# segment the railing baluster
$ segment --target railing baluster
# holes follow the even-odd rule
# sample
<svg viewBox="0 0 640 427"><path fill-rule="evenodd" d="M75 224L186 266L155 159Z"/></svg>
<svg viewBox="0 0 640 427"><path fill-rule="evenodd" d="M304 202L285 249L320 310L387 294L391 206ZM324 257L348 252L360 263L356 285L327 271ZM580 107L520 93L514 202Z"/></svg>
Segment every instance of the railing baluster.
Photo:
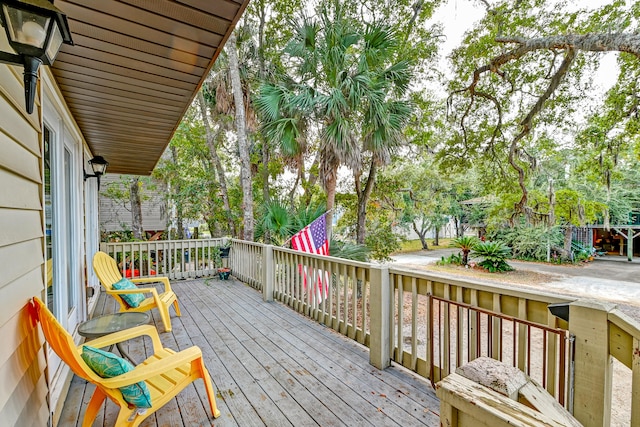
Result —
<svg viewBox="0 0 640 427"><path fill-rule="evenodd" d="M524 371L524 369L529 349L527 348L525 339L526 335L526 330L524 325L520 324L518 326L518 339L517 343L518 349L518 362L516 366L521 370ZM527 300L523 298L518 298L518 314L519 318L523 319L527 319ZM516 331L514 329L514 337Z"/></svg>
<svg viewBox="0 0 640 427"><path fill-rule="evenodd" d="M478 313L476 311L470 310L468 317L469 325L470 325L469 340L470 347L469 354L469 362L477 358L479 354L480 350L480 335L481 337L479 326L480 326ZM478 291L474 289L471 290L470 304L473 306L478 306Z"/></svg>
<svg viewBox="0 0 640 427"><path fill-rule="evenodd" d="M427 296L427 344L426 342L427 347L426 350L427 360L426 360L429 371L429 378L433 384L435 383L434 360L434 347L435 349L434 340L434 326L436 322L434 316L434 312L433 308L434 300L430 291Z"/></svg>
<svg viewBox="0 0 640 427"><path fill-rule="evenodd" d="M632 387L631 421L631 427L640 427L640 337L634 337L632 340L632 373L631 377Z"/></svg>
<svg viewBox="0 0 640 427"><path fill-rule="evenodd" d="M450 332L452 328L450 328L451 320L451 305L448 300L444 305L442 309L444 312L444 317L441 324L441 328L443 331L441 345L442 351L440 351L443 359L441 369L441 377L443 378L450 374L451 352L451 347ZM447 291L449 288L447 285Z"/></svg>
<svg viewBox="0 0 640 427"><path fill-rule="evenodd" d="M394 292L397 296L397 301L396 332L396 349L395 353L396 360L399 364L403 365L403 358L404 350L403 352L404 340L403 334L404 306L404 291L401 276L396 274L395 277L395 283L396 291Z"/></svg>
<svg viewBox="0 0 640 427"><path fill-rule="evenodd" d="M463 352L464 342L464 327L462 306L457 306L456 309L457 314L456 319L457 328L456 329L456 362L457 366L461 366L463 363L463 358L464 350ZM463 303L463 288L458 285L455 289L456 299L455 297L456 302Z"/></svg>
<svg viewBox="0 0 640 427"><path fill-rule="evenodd" d="M411 279L411 298L412 302L411 307L412 312L411 317L412 321L411 326L411 356L410 369L415 371L417 367L417 359L418 353L417 345L418 339L417 335L418 313L418 303L417 284L417 280L414 276Z"/></svg>
<svg viewBox="0 0 640 427"><path fill-rule="evenodd" d="M348 273L344 275L348 278L347 279L344 285L342 299L342 325L340 329L340 332L345 335L347 330L348 320L348 290L352 279L351 272L351 266L345 266L345 268Z"/></svg>
<svg viewBox="0 0 640 427"><path fill-rule="evenodd" d="M497 360L501 360L502 358L501 337L502 339L501 326L500 319L492 315L492 335L493 339L492 342L491 357ZM493 302L492 311L496 313L501 313L501 303L500 294L494 292L493 297Z"/></svg>
<svg viewBox="0 0 640 427"><path fill-rule="evenodd" d="M547 389L547 379L546 375L547 371L547 365L546 361L547 357L547 341L548 337L547 335L547 331L543 331L543 350L542 354L543 358L542 369L542 387L546 389Z"/></svg>

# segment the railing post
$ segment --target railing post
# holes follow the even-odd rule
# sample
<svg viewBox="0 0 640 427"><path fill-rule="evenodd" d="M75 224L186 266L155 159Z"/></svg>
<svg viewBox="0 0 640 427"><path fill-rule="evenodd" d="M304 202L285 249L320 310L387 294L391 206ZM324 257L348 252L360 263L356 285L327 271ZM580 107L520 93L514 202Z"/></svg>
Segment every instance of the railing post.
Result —
<svg viewBox="0 0 640 427"><path fill-rule="evenodd" d="M273 245L266 245L263 247L262 266L262 271L263 275L262 279L262 284L263 300L266 302L273 301L274 287L274 266Z"/></svg>
<svg viewBox="0 0 640 427"><path fill-rule="evenodd" d="M390 312L391 296L388 267L375 266L371 266L370 283L371 287L370 292L370 364L379 369L384 369L390 365Z"/></svg>
<svg viewBox="0 0 640 427"><path fill-rule="evenodd" d="M586 427L606 426L610 424L611 410L611 396L612 362L609 349L609 337L608 314L616 306L591 300L579 300L569 304L569 329L575 336L574 406L574 416Z"/></svg>

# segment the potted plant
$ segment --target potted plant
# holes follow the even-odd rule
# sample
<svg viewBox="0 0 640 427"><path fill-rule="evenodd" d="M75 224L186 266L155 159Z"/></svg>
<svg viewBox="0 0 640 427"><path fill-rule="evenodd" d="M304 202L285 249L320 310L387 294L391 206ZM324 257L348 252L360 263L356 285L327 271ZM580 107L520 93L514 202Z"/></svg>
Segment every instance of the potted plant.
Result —
<svg viewBox="0 0 640 427"><path fill-rule="evenodd" d="M228 246L221 246L219 247L220 257L223 258L228 258L231 247L230 245Z"/></svg>
<svg viewBox="0 0 640 427"><path fill-rule="evenodd" d="M229 277L232 269L225 267L223 268L218 268L218 275L220 279L224 280L228 280Z"/></svg>

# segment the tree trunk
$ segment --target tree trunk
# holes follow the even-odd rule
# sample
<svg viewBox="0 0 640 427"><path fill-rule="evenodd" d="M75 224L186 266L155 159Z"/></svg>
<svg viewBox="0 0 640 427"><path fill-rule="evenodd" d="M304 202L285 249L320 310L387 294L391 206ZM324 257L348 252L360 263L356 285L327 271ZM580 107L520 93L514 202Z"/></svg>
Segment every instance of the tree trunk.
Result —
<svg viewBox="0 0 640 427"><path fill-rule="evenodd" d="M177 235L177 239L180 240L184 239L183 218L182 209L182 205L179 197L174 197L175 204L176 222ZM173 163L177 165L177 155L176 150L174 146L170 146L170 150ZM181 190L180 186L176 185L174 190L174 194L179 195Z"/></svg>
<svg viewBox="0 0 640 427"><path fill-rule="evenodd" d="M318 181L318 174L311 172L318 169L320 162L320 152L315 157L313 162L309 168L308 177L307 177L303 160L299 161L299 166L298 171L300 182L304 191L302 198L307 205L311 203L312 198L313 194L313 189L315 185ZM292 188L293 193L297 188Z"/></svg>
<svg viewBox="0 0 640 427"><path fill-rule="evenodd" d="M199 91L197 97L202 119L205 127L207 145L209 150L211 164L214 168L218 177L218 183L220 187L220 193L225 211L225 216L227 219L228 231L232 236L237 237L235 224L230 213L231 212L227 186L225 172L217 152L216 147L217 133L214 132L208 119L206 102L205 101L201 91Z"/></svg>
<svg viewBox="0 0 640 427"><path fill-rule="evenodd" d="M426 240L426 232L422 231L420 231L416 225L415 221L412 221L412 226L414 231L418 236L421 242L423 251L424 250L428 250L428 244Z"/></svg>
<svg viewBox="0 0 640 427"><path fill-rule="evenodd" d="M135 239L139 240L143 240L144 233L142 221L141 199L139 189L140 186L139 177L136 177L131 180L130 185L130 199L132 219L132 229Z"/></svg>
<svg viewBox="0 0 640 427"><path fill-rule="evenodd" d="M434 241L434 246L439 246L439 237L440 229L437 225L435 228L434 226L434 232L435 236Z"/></svg>
<svg viewBox="0 0 640 427"><path fill-rule="evenodd" d="M259 1L257 8L259 21L258 28L258 51L259 73L260 79L264 79L265 73L264 44L264 30L266 22L266 10L264 1ZM270 200L269 166L270 156L270 145L266 138L262 138L262 182L263 200L265 204ZM271 242L270 230L266 229L264 232L264 242Z"/></svg>
<svg viewBox="0 0 640 427"><path fill-rule="evenodd" d="M461 237L461 220L457 216L453 216L454 224L456 232L456 238L459 237Z"/></svg>
<svg viewBox="0 0 640 427"><path fill-rule="evenodd" d="M552 178L549 182L549 208L548 223L548 227L553 227L555 224L556 219L555 218L555 210L556 200L554 187Z"/></svg>
<svg viewBox="0 0 640 427"><path fill-rule="evenodd" d="M366 208L375 183L377 168L375 158L372 159L369 172L364 189L360 190L360 175L355 176L355 181L358 200L357 215L356 240L358 244L364 245L366 234Z"/></svg>
<svg viewBox="0 0 640 427"><path fill-rule="evenodd" d="M232 33L228 40L226 46L228 50L229 64L229 70L233 92L235 107L235 120L237 136L238 150L240 161L240 174L241 186L243 193L242 209L244 214L243 227L243 238L249 241L253 241L254 235L254 223L250 152L248 139L247 135L245 111L244 103L235 35Z"/></svg>
<svg viewBox="0 0 640 427"><path fill-rule="evenodd" d="M326 228L327 238L331 239L332 234L333 216L333 212L335 201L336 190L337 182L336 176L337 171L333 171L335 172L330 178L325 181L325 188L327 196L327 207L326 224Z"/></svg>
<svg viewBox="0 0 640 427"><path fill-rule="evenodd" d="M573 253L571 249L572 243L573 226L569 223L565 228L564 243L563 252L563 257L569 261L573 261Z"/></svg>
<svg viewBox="0 0 640 427"><path fill-rule="evenodd" d="M462 253L462 264L466 266L467 264L468 266L468 261L470 250L471 249L461 249Z"/></svg>

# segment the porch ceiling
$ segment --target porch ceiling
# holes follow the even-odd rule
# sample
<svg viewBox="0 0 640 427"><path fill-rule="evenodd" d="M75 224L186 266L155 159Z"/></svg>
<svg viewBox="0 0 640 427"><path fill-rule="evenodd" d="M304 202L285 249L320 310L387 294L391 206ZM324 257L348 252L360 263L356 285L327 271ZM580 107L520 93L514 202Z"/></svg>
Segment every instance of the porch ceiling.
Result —
<svg viewBox="0 0 640 427"><path fill-rule="evenodd" d="M245 0L57 0L54 4L68 16L74 46L64 45L51 69L68 104L93 154L102 156L110 162L108 173L149 175L169 142L176 128L249 1Z"/></svg>

